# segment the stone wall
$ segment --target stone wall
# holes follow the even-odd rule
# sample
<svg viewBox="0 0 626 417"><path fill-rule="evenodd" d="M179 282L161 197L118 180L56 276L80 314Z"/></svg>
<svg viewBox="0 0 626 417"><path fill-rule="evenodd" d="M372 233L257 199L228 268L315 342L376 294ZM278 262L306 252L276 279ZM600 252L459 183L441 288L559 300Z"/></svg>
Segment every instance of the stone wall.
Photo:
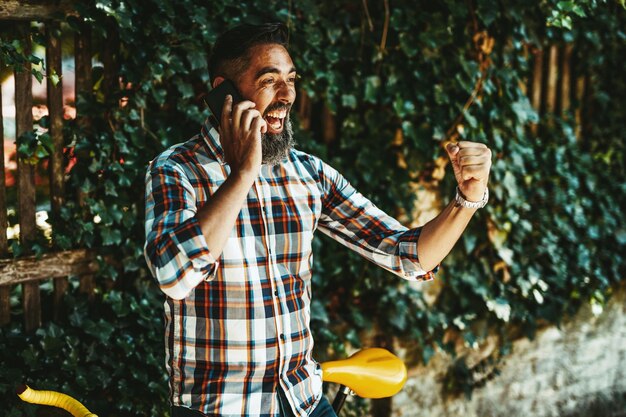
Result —
<svg viewBox="0 0 626 417"><path fill-rule="evenodd" d="M587 305L572 319L564 323L561 328L551 327L539 331L534 340L522 339L513 342L513 350L498 367L500 374L491 379L481 388L477 388L469 400L464 397L443 400L441 379L453 360L448 355L436 354L427 367L414 368L409 371L409 379L403 391L393 398L393 417L515 417L519 416L550 417L561 416L626 417L626 288L615 293L602 312ZM467 355L480 355L480 352L466 351ZM615 404L617 398L620 404L616 407L608 404Z"/></svg>

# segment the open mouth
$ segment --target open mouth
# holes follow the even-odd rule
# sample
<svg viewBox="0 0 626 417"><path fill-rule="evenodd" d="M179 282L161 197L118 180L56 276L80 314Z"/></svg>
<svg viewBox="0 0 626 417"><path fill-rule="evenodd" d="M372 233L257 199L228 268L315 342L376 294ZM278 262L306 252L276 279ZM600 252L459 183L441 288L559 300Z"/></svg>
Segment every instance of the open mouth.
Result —
<svg viewBox="0 0 626 417"><path fill-rule="evenodd" d="M275 110L267 112L264 118L268 125L268 130L272 133L279 133L283 128L285 119L288 113L286 109L282 109L278 110Z"/></svg>

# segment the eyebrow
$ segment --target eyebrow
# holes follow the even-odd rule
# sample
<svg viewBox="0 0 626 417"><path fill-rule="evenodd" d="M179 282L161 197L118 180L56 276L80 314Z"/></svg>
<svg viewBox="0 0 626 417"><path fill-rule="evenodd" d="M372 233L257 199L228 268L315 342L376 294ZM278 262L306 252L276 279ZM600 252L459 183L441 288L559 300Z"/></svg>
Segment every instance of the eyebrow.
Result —
<svg viewBox="0 0 626 417"><path fill-rule="evenodd" d="M278 68L269 66L261 69L255 74L255 80L268 73L271 73L280 74L281 72ZM296 72L296 68L292 67L289 72L290 73Z"/></svg>

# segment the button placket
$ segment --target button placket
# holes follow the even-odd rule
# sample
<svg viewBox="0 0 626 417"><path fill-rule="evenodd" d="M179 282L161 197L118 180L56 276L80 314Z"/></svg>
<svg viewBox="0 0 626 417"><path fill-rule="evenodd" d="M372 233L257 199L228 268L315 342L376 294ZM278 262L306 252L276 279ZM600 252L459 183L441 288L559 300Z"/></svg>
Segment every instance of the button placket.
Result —
<svg viewBox="0 0 626 417"><path fill-rule="evenodd" d="M272 240L270 235L268 218L271 218L271 193L268 185L258 176L254 183L255 188L261 209L262 223L263 221L264 240L268 253L268 257L269 267L266 269L268 273L268 278L274 294L273 301L274 320L278 341L277 345L279 360L279 373L281 373L285 362L283 356L283 345L286 337L282 331L282 323L280 319L280 313L281 309L280 302L277 297L278 295L277 283L274 279L273 266ZM265 198L266 194L270 196L270 200L269 205Z"/></svg>

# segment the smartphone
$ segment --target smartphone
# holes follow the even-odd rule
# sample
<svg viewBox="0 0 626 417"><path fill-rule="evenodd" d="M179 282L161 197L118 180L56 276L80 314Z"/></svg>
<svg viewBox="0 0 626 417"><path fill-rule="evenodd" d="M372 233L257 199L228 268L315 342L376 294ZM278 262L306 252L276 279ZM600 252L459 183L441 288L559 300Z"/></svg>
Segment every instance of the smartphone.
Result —
<svg viewBox="0 0 626 417"><path fill-rule="evenodd" d="M231 95L233 99L233 105L244 100L232 81L226 79L206 95L206 102L215 120L216 126L219 126L221 119L224 102L227 95Z"/></svg>

